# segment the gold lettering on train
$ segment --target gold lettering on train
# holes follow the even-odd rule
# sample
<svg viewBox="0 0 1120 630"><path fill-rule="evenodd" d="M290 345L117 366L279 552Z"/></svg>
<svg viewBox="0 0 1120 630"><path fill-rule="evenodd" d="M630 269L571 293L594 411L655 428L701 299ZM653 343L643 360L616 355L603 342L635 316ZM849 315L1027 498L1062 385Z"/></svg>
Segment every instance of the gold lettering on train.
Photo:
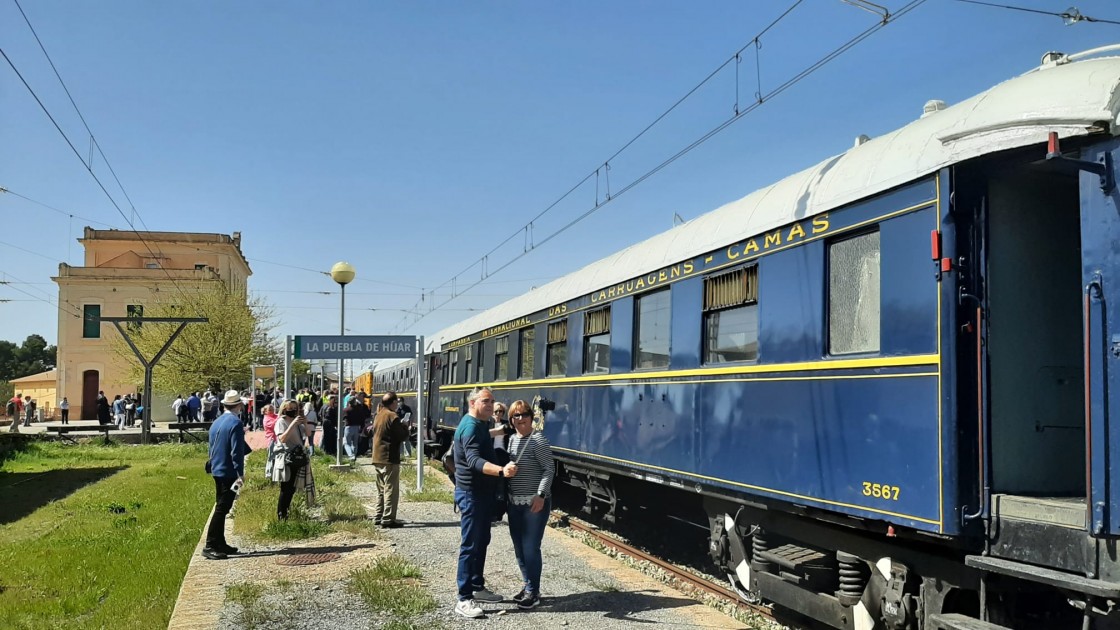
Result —
<svg viewBox="0 0 1120 630"><path fill-rule="evenodd" d="M770 234L765 234L765 241L763 247L765 249L769 249L772 243L776 247L782 245L782 233L780 229Z"/></svg>

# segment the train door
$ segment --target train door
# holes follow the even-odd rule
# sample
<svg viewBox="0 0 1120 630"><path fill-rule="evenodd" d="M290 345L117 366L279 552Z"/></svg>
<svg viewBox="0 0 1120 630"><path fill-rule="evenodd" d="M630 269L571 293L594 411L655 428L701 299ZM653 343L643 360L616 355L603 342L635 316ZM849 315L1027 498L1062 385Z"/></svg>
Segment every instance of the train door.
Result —
<svg viewBox="0 0 1120 630"><path fill-rule="evenodd" d="M986 264L987 314L986 329L991 439L991 486L994 493L1012 496L1048 497L1060 501L1084 497L1084 427L1080 215L1077 177L1037 163L1019 165L988 179Z"/></svg>

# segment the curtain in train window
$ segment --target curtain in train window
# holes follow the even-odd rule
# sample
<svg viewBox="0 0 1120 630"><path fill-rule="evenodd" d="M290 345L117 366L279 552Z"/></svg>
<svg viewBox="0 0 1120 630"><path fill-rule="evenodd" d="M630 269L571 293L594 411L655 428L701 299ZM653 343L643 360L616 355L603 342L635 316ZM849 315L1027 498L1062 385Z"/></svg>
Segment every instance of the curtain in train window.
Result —
<svg viewBox="0 0 1120 630"><path fill-rule="evenodd" d="M584 373L608 373L610 366L610 306L588 312L584 319L584 361L583 365Z"/></svg>
<svg viewBox="0 0 1120 630"><path fill-rule="evenodd" d="M457 372L459 356L459 351L458 349L450 351L450 383L454 384L458 382L458 377Z"/></svg>
<svg viewBox="0 0 1120 630"><path fill-rule="evenodd" d="M547 331L547 339L546 356L548 369L547 376L558 376L566 374L567 362L567 318L560 321L548 324Z"/></svg>
<svg viewBox="0 0 1120 630"><path fill-rule="evenodd" d="M474 382L474 376L472 372L472 366L473 350L474 344L467 344L463 349L464 353L465 371L465 383L469 383Z"/></svg>
<svg viewBox="0 0 1120 630"><path fill-rule="evenodd" d="M829 247L829 354L842 354L876 352L880 349L880 234L876 231L832 243Z"/></svg>
<svg viewBox="0 0 1120 630"><path fill-rule="evenodd" d="M670 336L670 290L661 290L638 298L636 302L635 349L634 369L664 368L669 366Z"/></svg>
<svg viewBox="0 0 1120 630"><path fill-rule="evenodd" d="M519 378L532 378L534 375L534 343L535 331L534 327L530 326L521 330L520 335L520 355Z"/></svg>
<svg viewBox="0 0 1120 630"><path fill-rule="evenodd" d="M495 343L496 347L496 379L500 381L507 380L509 376L508 367L509 335L497 338Z"/></svg>
<svg viewBox="0 0 1120 630"><path fill-rule="evenodd" d="M721 363L745 361L757 361L759 348L758 337L758 266L752 266L705 278L704 284L704 325L705 363Z"/></svg>

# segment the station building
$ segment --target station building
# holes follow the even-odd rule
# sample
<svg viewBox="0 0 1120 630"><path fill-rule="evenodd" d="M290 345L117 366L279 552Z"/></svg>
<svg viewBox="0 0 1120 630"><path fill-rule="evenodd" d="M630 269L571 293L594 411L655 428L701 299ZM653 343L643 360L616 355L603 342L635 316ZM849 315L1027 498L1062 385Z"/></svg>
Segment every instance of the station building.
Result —
<svg viewBox="0 0 1120 630"><path fill-rule="evenodd" d="M141 391L142 383L129 382L126 365L109 350L111 337L119 334L113 325L96 321L97 317L143 316L144 304L154 301L162 293L182 290L187 293L213 282L223 282L233 290L247 295L247 281L252 272L240 247L240 231L232 234L173 232L141 232L114 230L95 230L87 226L79 242L84 247L84 266L59 265L59 275L51 279L58 284L60 309L58 323L57 392L53 407L65 396L70 402L72 419L96 419L96 396L102 389L110 400L117 394L135 393ZM171 409L157 395L153 401L152 418L160 420L171 419Z"/></svg>

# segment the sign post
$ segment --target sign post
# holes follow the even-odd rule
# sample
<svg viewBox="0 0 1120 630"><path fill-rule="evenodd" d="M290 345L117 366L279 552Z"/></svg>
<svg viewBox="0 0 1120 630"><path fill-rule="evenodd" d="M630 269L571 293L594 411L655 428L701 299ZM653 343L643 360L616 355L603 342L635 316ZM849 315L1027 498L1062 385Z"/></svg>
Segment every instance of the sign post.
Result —
<svg viewBox="0 0 1120 630"><path fill-rule="evenodd" d="M292 336L290 335L285 338L284 369L284 388L282 398L286 400L290 397L295 398L289 395L291 388L291 375L292 365L291 354Z"/></svg>
<svg viewBox="0 0 1120 630"><path fill-rule="evenodd" d="M426 423L423 419L424 399L424 358L423 354L424 344L424 336L419 336L416 350L416 366L415 370L417 386L417 406L413 420L417 427L416 449L417 457L417 483L416 488L417 492L422 491L425 453L423 447L423 438L426 428Z"/></svg>
<svg viewBox="0 0 1120 630"><path fill-rule="evenodd" d="M338 441L336 453L336 467L341 467L344 428L343 421L344 407L342 403L343 369L344 361L348 359L382 359L422 357L422 348L416 337L402 336L368 336L322 335L312 336L296 335L294 339L294 357L302 360L325 359L337 359L339 364L339 390Z"/></svg>

